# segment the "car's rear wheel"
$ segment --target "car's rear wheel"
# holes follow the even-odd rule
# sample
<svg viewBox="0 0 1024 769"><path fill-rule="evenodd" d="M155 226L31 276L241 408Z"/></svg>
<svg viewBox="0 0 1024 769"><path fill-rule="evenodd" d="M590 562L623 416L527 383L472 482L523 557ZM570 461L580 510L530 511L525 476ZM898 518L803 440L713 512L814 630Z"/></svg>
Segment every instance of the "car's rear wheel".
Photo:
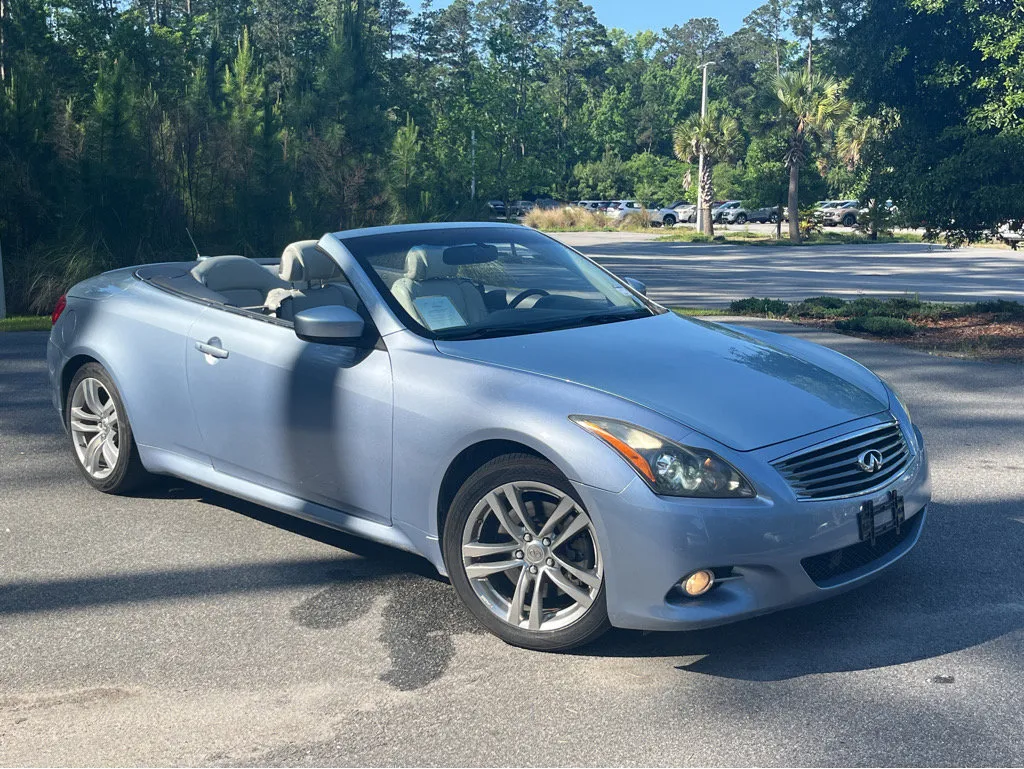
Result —
<svg viewBox="0 0 1024 769"><path fill-rule="evenodd" d="M466 606L485 627L507 643L536 650L557 651L589 643L609 628L604 587L604 565L596 527L572 486L559 471L543 459L527 454L511 454L491 460L468 478L453 500L443 531L444 558L453 585Z"/></svg>
<svg viewBox="0 0 1024 769"><path fill-rule="evenodd" d="M139 488L149 477L141 462L122 399L108 373L98 363L87 363L78 370L72 380L66 400L65 419L77 465L89 483L97 489L106 493L119 494Z"/></svg>
<svg viewBox="0 0 1024 769"><path fill-rule="evenodd" d="M737 224L745 224L747 220L746 214L742 213L737 215L735 220Z"/></svg>
<svg viewBox="0 0 1024 769"><path fill-rule="evenodd" d="M842 225L848 227L852 227L856 223L856 219L853 214L846 214L842 219Z"/></svg>
<svg viewBox="0 0 1024 769"><path fill-rule="evenodd" d="M774 213L770 215L768 220L771 224L775 224L779 222L779 215Z"/></svg>

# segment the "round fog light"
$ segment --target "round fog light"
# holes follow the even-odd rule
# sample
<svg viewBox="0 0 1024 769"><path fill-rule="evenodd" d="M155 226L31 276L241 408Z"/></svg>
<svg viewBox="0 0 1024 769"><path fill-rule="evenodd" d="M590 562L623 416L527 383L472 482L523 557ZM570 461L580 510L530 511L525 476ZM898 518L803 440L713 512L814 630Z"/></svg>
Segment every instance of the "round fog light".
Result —
<svg viewBox="0 0 1024 769"><path fill-rule="evenodd" d="M685 578L682 582L683 589L686 594L693 597L699 596L707 592L714 585L714 573L709 570L703 569L695 572Z"/></svg>

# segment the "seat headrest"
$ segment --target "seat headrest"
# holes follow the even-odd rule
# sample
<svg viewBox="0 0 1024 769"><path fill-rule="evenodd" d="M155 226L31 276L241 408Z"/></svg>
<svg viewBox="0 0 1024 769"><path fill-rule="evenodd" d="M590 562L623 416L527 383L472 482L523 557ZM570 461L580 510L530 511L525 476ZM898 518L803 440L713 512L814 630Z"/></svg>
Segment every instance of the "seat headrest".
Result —
<svg viewBox="0 0 1024 769"><path fill-rule="evenodd" d="M246 257L237 255L229 255L208 258L199 262L191 271L194 278L211 290L219 292L243 289L267 290L281 286L282 282L269 271L256 262Z"/></svg>
<svg viewBox="0 0 1024 769"><path fill-rule="evenodd" d="M407 252L405 267L405 277L415 281L421 281L433 279L454 278L457 274L458 266L446 264L443 260L444 247L434 246L415 246Z"/></svg>
<svg viewBox="0 0 1024 769"><path fill-rule="evenodd" d="M280 275L283 280L291 282L310 281L327 281L341 276L341 271L336 262L329 256L317 247L317 240L305 240L290 244L285 248L281 258Z"/></svg>

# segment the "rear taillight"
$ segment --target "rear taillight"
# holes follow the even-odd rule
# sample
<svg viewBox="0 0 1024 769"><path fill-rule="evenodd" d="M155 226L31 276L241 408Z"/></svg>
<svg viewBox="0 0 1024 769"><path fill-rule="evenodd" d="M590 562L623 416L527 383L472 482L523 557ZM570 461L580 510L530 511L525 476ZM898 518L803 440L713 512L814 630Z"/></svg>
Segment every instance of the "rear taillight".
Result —
<svg viewBox="0 0 1024 769"><path fill-rule="evenodd" d="M66 308L67 304L66 295L61 295L57 301L51 316L52 325L56 323L63 312Z"/></svg>

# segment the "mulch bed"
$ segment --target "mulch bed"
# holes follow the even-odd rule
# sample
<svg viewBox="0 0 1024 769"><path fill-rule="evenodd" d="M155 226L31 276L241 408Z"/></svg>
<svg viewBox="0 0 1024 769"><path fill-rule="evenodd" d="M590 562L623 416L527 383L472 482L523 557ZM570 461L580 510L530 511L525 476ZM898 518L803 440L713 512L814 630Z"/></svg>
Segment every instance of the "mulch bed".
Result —
<svg viewBox="0 0 1024 769"><path fill-rule="evenodd" d="M1024 321L1020 320L998 322L992 314L934 320L913 321L918 327L918 331L910 337L885 338L858 332L852 335L879 341L889 341L939 355L995 361L1010 361L1024 364ZM829 320L801 319L801 323L835 331L834 324Z"/></svg>

